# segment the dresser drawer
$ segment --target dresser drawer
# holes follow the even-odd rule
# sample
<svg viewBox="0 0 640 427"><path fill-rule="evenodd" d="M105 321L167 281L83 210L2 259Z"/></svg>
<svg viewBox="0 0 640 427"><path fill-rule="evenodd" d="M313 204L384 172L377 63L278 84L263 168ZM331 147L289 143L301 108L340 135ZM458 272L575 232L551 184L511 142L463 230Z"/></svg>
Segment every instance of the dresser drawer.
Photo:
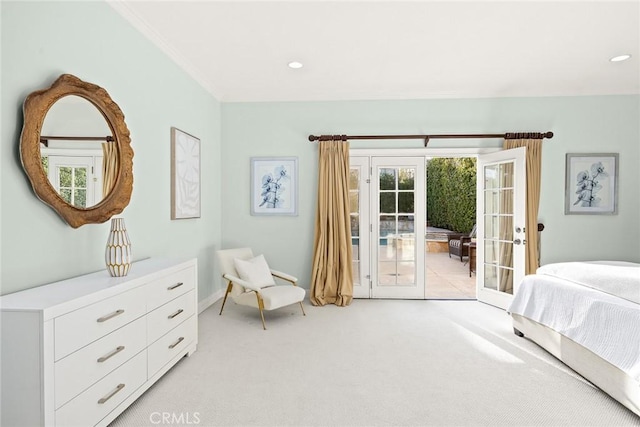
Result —
<svg viewBox="0 0 640 427"><path fill-rule="evenodd" d="M142 351L137 355L59 409L55 413L55 424L61 426L79 426L83 427L92 426L96 424L107 415L137 389L146 382L146 351Z"/></svg>
<svg viewBox="0 0 640 427"><path fill-rule="evenodd" d="M148 344L152 343L191 316L195 313L195 290L193 290L159 307L147 315L147 326Z"/></svg>
<svg viewBox="0 0 640 427"><path fill-rule="evenodd" d="M196 277L195 268L187 268L153 281L147 284L147 310L151 311L160 306L191 290L195 289Z"/></svg>
<svg viewBox="0 0 640 427"><path fill-rule="evenodd" d="M54 366L55 384L55 407L58 408L137 354L147 346L145 337L146 329L146 320L142 317L56 362Z"/></svg>
<svg viewBox="0 0 640 427"><path fill-rule="evenodd" d="M144 315L146 311L144 295L145 287L143 286L101 301L56 318L54 322L55 347L54 352L56 361L86 345Z"/></svg>
<svg viewBox="0 0 640 427"><path fill-rule="evenodd" d="M197 339L197 316L194 315L163 336L154 343L148 347L148 376L150 378L174 357L183 352L186 347Z"/></svg>

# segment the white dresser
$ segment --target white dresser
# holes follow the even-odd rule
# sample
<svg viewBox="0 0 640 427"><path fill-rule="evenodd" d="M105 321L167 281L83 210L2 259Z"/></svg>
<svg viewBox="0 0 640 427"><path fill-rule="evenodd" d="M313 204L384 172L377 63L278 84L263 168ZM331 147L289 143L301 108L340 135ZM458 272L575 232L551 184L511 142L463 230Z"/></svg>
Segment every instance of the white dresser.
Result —
<svg viewBox="0 0 640 427"><path fill-rule="evenodd" d="M135 262L126 278L111 278L106 270L34 288L0 297L1 426L88 426L108 424L184 356L197 350L197 260L152 259Z"/></svg>

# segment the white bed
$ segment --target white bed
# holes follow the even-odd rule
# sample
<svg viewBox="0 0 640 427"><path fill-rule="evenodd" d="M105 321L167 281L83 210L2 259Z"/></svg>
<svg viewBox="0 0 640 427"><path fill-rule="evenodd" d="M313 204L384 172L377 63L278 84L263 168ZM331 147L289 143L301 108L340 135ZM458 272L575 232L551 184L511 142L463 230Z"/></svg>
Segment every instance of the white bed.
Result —
<svg viewBox="0 0 640 427"><path fill-rule="evenodd" d="M535 274L526 276L517 288L513 301L508 310L512 318L515 333L528 337L636 414L640 416L640 263L594 261L596 262L574 262L551 264L540 267Z"/></svg>

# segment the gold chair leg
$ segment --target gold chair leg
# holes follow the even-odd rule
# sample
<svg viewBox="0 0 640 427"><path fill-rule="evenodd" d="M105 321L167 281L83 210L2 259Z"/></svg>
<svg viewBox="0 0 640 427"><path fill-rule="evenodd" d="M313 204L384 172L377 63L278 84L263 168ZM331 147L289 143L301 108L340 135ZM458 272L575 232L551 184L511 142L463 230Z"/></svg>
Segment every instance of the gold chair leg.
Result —
<svg viewBox="0 0 640 427"><path fill-rule="evenodd" d="M304 310L302 302L299 302L301 309L303 313L303 316L306 316L306 314Z"/></svg>
<svg viewBox="0 0 640 427"><path fill-rule="evenodd" d="M265 330L267 329L266 326L263 312L264 308L264 304L262 299L258 292L256 292L257 301L258 303L258 307L260 312L263 328Z"/></svg>
<svg viewBox="0 0 640 427"><path fill-rule="evenodd" d="M223 301L219 315L221 315L225 304L227 299L228 294L231 292L233 284L232 282L229 282Z"/></svg>

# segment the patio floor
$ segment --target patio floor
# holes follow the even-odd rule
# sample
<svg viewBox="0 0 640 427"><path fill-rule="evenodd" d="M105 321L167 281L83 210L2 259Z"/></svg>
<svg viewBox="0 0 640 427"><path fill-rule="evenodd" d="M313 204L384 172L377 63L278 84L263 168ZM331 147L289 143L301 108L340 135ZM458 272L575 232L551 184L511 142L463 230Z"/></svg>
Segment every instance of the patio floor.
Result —
<svg viewBox="0 0 640 427"><path fill-rule="evenodd" d="M425 257L426 275L426 299L476 299L476 276L474 272L469 278L469 266L467 256L462 263L459 257L449 257L447 252L426 252Z"/></svg>
<svg viewBox="0 0 640 427"><path fill-rule="evenodd" d="M464 257L463 262L456 256L449 257L446 241L427 241L427 247L425 253L425 298L430 299L476 299L476 276L475 271L470 277L468 257ZM412 284L415 277L413 273L414 264L411 260L414 254L413 238L405 240L399 239L380 246L379 252L381 273L379 277L380 284L392 286L396 283ZM354 254L357 254L357 246L354 246ZM407 262L402 262L403 258Z"/></svg>

